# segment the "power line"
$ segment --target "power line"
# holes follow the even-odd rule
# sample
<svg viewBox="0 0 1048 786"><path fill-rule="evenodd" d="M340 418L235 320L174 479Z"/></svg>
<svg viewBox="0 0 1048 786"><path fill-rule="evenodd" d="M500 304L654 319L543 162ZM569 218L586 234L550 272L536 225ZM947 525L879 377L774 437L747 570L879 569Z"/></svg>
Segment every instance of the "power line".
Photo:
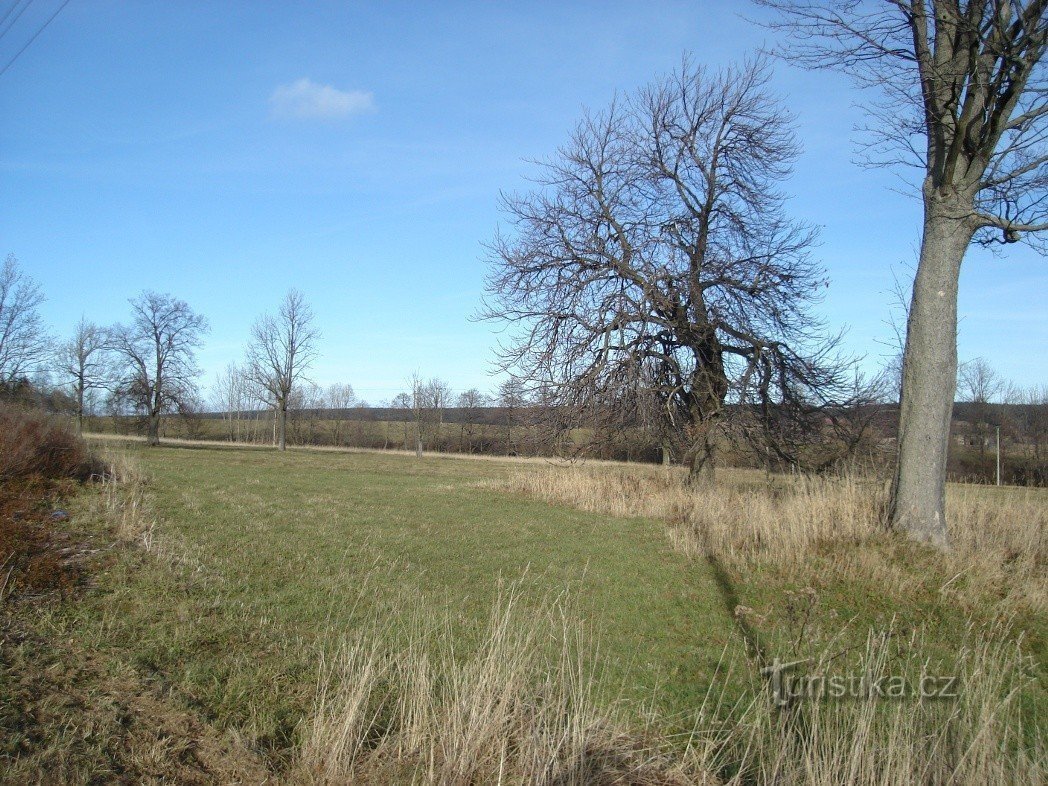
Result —
<svg viewBox="0 0 1048 786"><path fill-rule="evenodd" d="M32 4L33 0L27 0L18 12L0 33L0 38L7 34L25 11L28 7ZM4 19L6 19L18 4L19 0L16 0L15 5L5 14ZM0 24L3 24L3 20L0 20Z"/></svg>
<svg viewBox="0 0 1048 786"><path fill-rule="evenodd" d="M9 69L18 58L36 39L50 24L67 5L69 4L70 0L65 0L58 8L14 56L0 71L0 78Z"/></svg>
<svg viewBox="0 0 1048 786"><path fill-rule="evenodd" d="M23 0L13 0L13 1L8 9L0 19L0 25L4 25L3 24L15 9Z"/></svg>

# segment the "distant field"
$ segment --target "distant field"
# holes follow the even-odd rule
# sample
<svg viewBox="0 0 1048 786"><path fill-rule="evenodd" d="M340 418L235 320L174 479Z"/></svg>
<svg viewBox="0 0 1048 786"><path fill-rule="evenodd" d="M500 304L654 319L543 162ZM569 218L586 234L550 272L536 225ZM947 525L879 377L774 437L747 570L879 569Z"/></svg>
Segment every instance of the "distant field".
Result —
<svg viewBox="0 0 1048 786"><path fill-rule="evenodd" d="M310 443L352 445L408 449L414 448L415 426L411 419L350 419L338 420L323 416L309 417L291 415L288 424L288 439L294 443ZM215 417L184 419L171 416L164 421L164 435L171 438L188 438L273 444L273 418L268 412L233 422ZM430 430L430 436L439 440L461 439L478 443L486 441L504 446L507 439L507 426L488 423L478 423L470 427L457 423L444 423L437 427L435 423ZM120 435L133 427L130 422L118 422L112 417L91 417L86 420L85 430ZM516 441L524 434L522 429L514 426L510 439Z"/></svg>
<svg viewBox="0 0 1048 786"><path fill-rule="evenodd" d="M394 409L348 413L346 419L334 419L322 413L317 415L292 414L289 418L287 437L289 445L301 445L414 451L416 446L416 427L409 414L403 419L389 419ZM536 432L517 421L513 426L491 420L497 416L488 411L472 423L456 421L426 424L424 446L429 451L495 455L548 455L552 449L546 444L538 445ZM236 422L212 416L195 418L167 417L163 423L162 438L202 440L264 445L274 445L273 418L267 413L256 413L257 417L246 417ZM564 434L564 449L570 452L572 445L589 446L588 453L603 458L657 463L662 456L644 433L618 430L601 438L595 446L590 444L594 433L592 428L575 428ZM132 420L119 420L109 417L90 417L85 420L85 431L123 436L140 434Z"/></svg>

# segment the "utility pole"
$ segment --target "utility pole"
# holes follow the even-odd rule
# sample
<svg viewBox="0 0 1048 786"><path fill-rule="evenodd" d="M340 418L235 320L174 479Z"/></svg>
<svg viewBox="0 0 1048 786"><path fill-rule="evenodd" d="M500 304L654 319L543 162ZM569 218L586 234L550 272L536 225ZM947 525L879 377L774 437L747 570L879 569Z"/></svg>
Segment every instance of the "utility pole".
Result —
<svg viewBox="0 0 1048 786"><path fill-rule="evenodd" d="M996 428L996 485L1001 486L1001 448L1000 427L999 424Z"/></svg>

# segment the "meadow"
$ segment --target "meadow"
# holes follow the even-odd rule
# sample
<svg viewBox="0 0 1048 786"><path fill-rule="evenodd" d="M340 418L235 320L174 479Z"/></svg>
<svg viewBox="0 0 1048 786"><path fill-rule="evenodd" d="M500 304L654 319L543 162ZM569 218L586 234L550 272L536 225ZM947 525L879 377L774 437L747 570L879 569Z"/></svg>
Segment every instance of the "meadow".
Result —
<svg viewBox="0 0 1048 786"><path fill-rule="evenodd" d="M608 463L560 463L297 449L287 451L185 444L151 449L109 438L110 480L69 500L71 522L92 540L100 562L88 588L75 599L50 605L11 662L41 658L44 640L56 659L88 658L87 732L63 710L36 713L49 743L10 761L8 778L26 780L46 769L71 782L137 777L183 780L330 782L759 783L1039 782L1044 769L1046 543L1048 495L1037 489L949 488L956 549L943 556L880 531L878 506L883 484L865 477L804 478L725 469L713 488L689 488L677 469ZM768 700L767 667L775 659L804 662L806 672L959 677L960 695L944 700ZM151 712L167 719L121 759L110 752Z"/></svg>

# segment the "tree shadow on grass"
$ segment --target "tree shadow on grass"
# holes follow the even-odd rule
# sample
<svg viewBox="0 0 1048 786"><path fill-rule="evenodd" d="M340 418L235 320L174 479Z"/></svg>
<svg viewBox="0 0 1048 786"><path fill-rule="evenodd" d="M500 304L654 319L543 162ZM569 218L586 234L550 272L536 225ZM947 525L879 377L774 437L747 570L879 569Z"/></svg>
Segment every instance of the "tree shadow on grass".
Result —
<svg viewBox="0 0 1048 786"><path fill-rule="evenodd" d="M768 662L767 654L757 632L750 623L746 615L740 612L741 605L735 587L727 570L719 558L708 552L706 558L711 570L714 581L721 595L722 600L728 614L734 621L743 638L748 657L757 664L760 669L764 669Z"/></svg>

